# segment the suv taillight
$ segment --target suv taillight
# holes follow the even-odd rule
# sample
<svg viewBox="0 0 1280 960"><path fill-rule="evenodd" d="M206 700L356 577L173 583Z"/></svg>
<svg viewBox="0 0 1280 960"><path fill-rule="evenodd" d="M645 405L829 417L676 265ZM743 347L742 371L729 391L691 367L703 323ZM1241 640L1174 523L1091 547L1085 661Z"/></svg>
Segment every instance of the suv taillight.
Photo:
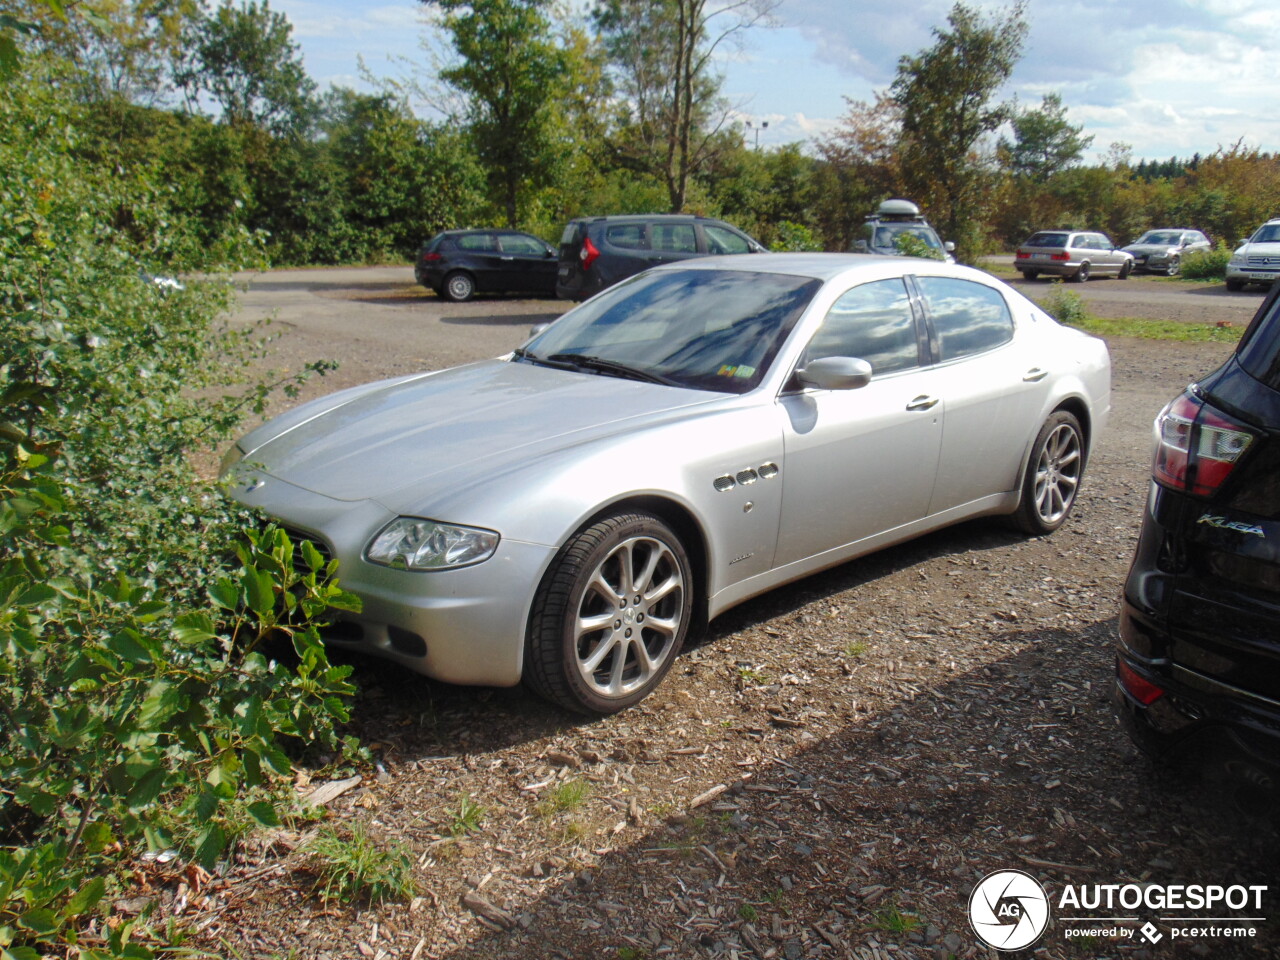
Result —
<svg viewBox="0 0 1280 960"><path fill-rule="evenodd" d="M1056 261L1067 261L1071 259L1070 254L1064 252L1051 254L1050 259Z"/></svg>
<svg viewBox="0 0 1280 960"><path fill-rule="evenodd" d="M585 238L580 251L579 256L583 270L588 270L592 264L599 256L600 252L589 238Z"/></svg>
<svg viewBox="0 0 1280 960"><path fill-rule="evenodd" d="M1213 495L1225 481L1254 438L1245 425L1226 417L1189 392L1185 392L1169 404L1156 419L1157 446L1153 467L1153 476L1158 482L1183 492L1205 497Z"/></svg>
<svg viewBox="0 0 1280 960"><path fill-rule="evenodd" d="M442 260L443 256L439 253L435 252L424 252L420 258L422 262L436 262Z"/></svg>

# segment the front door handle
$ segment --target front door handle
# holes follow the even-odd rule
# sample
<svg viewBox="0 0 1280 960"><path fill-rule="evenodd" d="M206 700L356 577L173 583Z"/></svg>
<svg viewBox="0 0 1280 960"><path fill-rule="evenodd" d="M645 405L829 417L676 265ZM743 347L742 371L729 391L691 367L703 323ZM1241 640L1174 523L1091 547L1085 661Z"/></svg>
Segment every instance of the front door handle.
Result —
<svg viewBox="0 0 1280 960"><path fill-rule="evenodd" d="M1048 375L1048 371L1037 367L1033 367L1026 372L1023 378L1024 382L1038 382L1044 379Z"/></svg>
<svg viewBox="0 0 1280 960"><path fill-rule="evenodd" d="M932 408L939 402L938 398L925 395L920 395L907 404L906 409L912 411L927 410Z"/></svg>

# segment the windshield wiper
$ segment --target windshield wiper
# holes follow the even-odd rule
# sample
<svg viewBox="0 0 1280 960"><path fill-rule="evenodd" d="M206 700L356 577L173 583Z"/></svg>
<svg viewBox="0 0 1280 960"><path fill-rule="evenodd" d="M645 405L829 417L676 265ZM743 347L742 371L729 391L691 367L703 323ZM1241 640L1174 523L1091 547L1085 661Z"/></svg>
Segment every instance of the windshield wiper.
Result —
<svg viewBox="0 0 1280 960"><path fill-rule="evenodd" d="M680 385L667 377L604 358L595 356L570 353L556 353L545 359L549 361L564 364L577 368L593 370L600 373L639 380L646 382L674 386Z"/></svg>

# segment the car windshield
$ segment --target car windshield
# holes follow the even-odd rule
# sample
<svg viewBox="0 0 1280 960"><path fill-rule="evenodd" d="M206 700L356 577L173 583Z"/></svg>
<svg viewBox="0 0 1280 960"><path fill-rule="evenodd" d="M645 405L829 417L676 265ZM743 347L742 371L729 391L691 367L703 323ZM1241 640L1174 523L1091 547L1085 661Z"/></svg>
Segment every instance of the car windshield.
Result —
<svg viewBox="0 0 1280 960"><path fill-rule="evenodd" d="M820 280L790 275L727 270L685 269L653 271L625 281L565 315L525 347L516 357L534 362L564 362L569 354L591 359L579 368L608 374L607 365L620 366L674 385L720 392L743 393L758 385L795 322L821 286Z"/></svg>
<svg viewBox="0 0 1280 960"><path fill-rule="evenodd" d="M1065 247L1067 242L1068 234L1064 233L1037 233L1027 240L1024 245L1030 247Z"/></svg>
<svg viewBox="0 0 1280 960"><path fill-rule="evenodd" d="M1149 231L1141 236L1134 244L1168 245L1178 245L1181 241L1182 235L1180 231Z"/></svg>
<svg viewBox="0 0 1280 960"><path fill-rule="evenodd" d="M880 224L876 229L873 246L879 248L896 249L898 236L911 236L923 242L932 249L941 249L941 244L932 229L918 225L906 223L896 224Z"/></svg>
<svg viewBox="0 0 1280 960"><path fill-rule="evenodd" d="M1280 241L1280 224L1267 224L1260 228L1251 239L1251 242L1258 243Z"/></svg>

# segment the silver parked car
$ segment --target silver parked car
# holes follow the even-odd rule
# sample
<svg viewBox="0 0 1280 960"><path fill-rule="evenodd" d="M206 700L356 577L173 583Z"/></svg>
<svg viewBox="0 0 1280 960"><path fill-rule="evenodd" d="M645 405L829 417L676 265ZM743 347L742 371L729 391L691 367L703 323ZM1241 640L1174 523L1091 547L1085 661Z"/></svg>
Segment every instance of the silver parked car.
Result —
<svg viewBox="0 0 1280 960"><path fill-rule="evenodd" d="M1052 230L1036 232L1016 249L1014 266L1030 281L1041 275L1064 277L1073 282L1085 282L1092 276L1111 276L1126 280L1134 266L1133 256L1124 250L1117 249L1105 234L1086 231Z"/></svg>
<svg viewBox="0 0 1280 960"><path fill-rule="evenodd" d="M1207 252L1212 249L1211 243L1202 232L1184 228L1165 228L1149 230L1123 249L1134 257L1134 269L1162 273L1168 276L1176 276L1180 271L1183 258L1188 254L1200 251Z"/></svg>
<svg viewBox="0 0 1280 960"><path fill-rule="evenodd" d="M1060 325L1025 297L982 272L941 262L844 254L765 254L701 259L658 267L610 288L574 309L506 357L352 388L299 407L247 434L225 459L228 486L237 498L311 539L339 561L343 585L363 598L363 613L336 624L336 640L378 653L432 677L461 684L513 685L521 682L569 709L610 714L650 694L669 669L690 630L757 593L968 517L1009 514L1029 534L1047 534L1067 520L1092 446L1110 411L1109 357L1104 342Z"/></svg>
<svg viewBox="0 0 1280 960"><path fill-rule="evenodd" d="M1262 225L1232 253L1225 271L1225 286L1230 291L1241 291L1247 284L1254 283L1267 287L1280 277L1280 219L1271 219Z"/></svg>

